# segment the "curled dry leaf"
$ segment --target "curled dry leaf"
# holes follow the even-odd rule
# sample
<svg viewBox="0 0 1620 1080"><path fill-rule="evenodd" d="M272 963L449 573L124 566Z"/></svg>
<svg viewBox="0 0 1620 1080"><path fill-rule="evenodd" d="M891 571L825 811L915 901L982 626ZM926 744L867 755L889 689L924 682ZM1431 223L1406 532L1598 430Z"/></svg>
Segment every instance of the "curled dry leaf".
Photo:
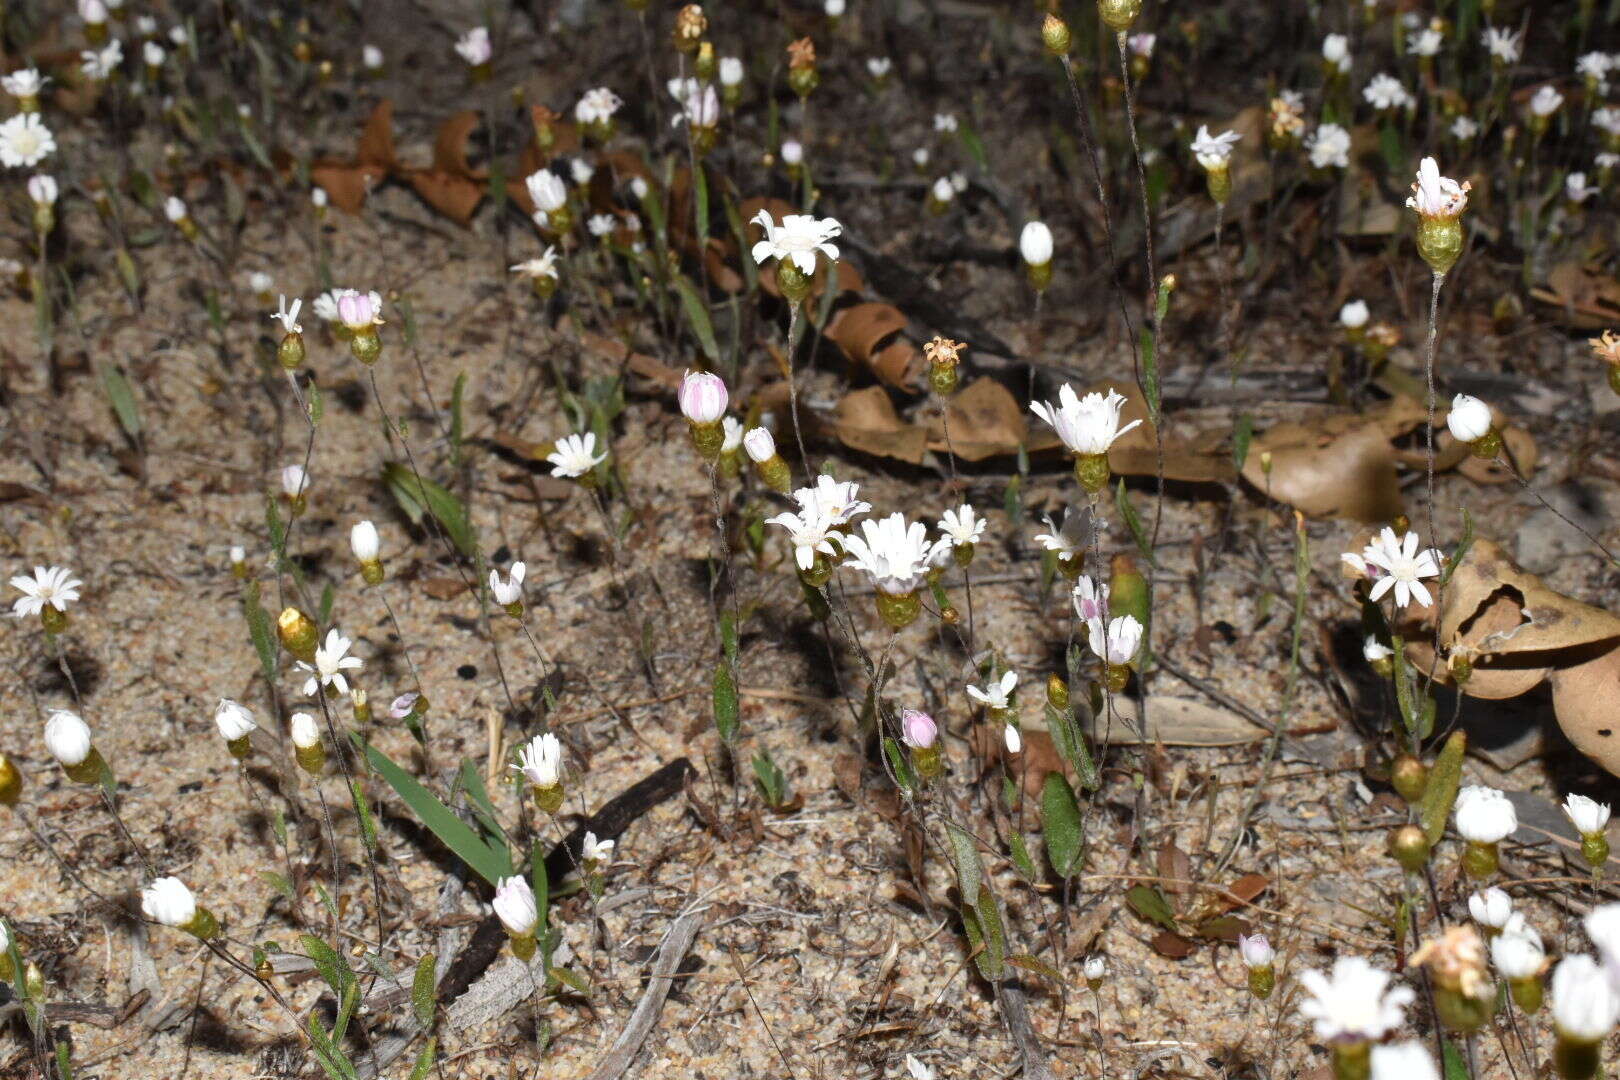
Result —
<svg viewBox="0 0 1620 1080"><path fill-rule="evenodd" d="M1258 490L1309 515L1343 517L1366 522L1386 521L1400 514L1402 507L1397 471L1400 453L1392 442L1427 418L1424 407L1404 397L1395 397L1375 411L1365 414L1331 414L1306 421L1277 424L1254 438L1243 466L1242 477ZM1270 454L1270 475L1264 471L1263 455Z"/></svg>
<svg viewBox="0 0 1620 1080"><path fill-rule="evenodd" d="M1620 281L1577 259L1558 264L1549 272L1546 286L1532 289L1532 298L1553 308L1549 313L1559 318L1565 326L1583 331L1598 330L1611 327L1620 321Z"/></svg>
<svg viewBox="0 0 1620 1080"><path fill-rule="evenodd" d="M1620 748L1613 704L1620 692L1620 618L1549 589L1537 577L1518 568L1492 541L1477 541L1452 578L1441 620L1442 641L1458 633L1464 642L1486 651L1475 661L1474 675L1462 689L1473 697L1500 698L1524 692L1546 678L1551 682L1556 720L1574 746L1611 773L1620 776Z"/></svg>
<svg viewBox="0 0 1620 1080"><path fill-rule="evenodd" d="M832 422L833 431L839 440L852 449L876 456L892 458L914 464L921 464L927 451L928 435L927 430L900 418L883 386L874 385L847 394L838 402Z"/></svg>
<svg viewBox="0 0 1620 1080"><path fill-rule="evenodd" d="M347 213L358 214L369 191L399 168L392 131L393 109L392 100L385 99L377 104L368 118L359 137L354 161L346 163L327 161L315 163L311 169L311 181L326 191L331 203Z"/></svg>
<svg viewBox="0 0 1620 1080"><path fill-rule="evenodd" d="M1555 715L1561 729L1577 749L1613 775L1620 776L1620 722L1614 704L1620 700L1620 643L1609 641L1574 650L1578 662L1553 670L1550 677Z"/></svg>
<svg viewBox="0 0 1620 1080"><path fill-rule="evenodd" d="M926 424L929 435L929 449L938 452L952 452L964 461L978 461L1001 455L1015 454L1028 435L1028 426L1023 410L1012 393L994 379L981 376L947 399L945 414L929 410Z"/></svg>
<svg viewBox="0 0 1620 1080"><path fill-rule="evenodd" d="M839 309L829 319L824 332L850 359L870 369L880 381L900 389L912 390L923 365L923 359L918 349L908 340L893 337L907 326L908 320L904 313L892 305L878 302L863 302Z"/></svg>

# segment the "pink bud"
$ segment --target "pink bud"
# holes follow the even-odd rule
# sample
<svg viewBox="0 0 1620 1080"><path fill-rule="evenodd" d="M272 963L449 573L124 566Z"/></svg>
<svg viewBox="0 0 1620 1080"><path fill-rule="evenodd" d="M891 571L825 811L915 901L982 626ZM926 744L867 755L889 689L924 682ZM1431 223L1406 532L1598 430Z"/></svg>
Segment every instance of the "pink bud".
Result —
<svg viewBox="0 0 1620 1080"><path fill-rule="evenodd" d="M924 749L931 748L937 737L937 727L933 719L927 714L916 710L906 709L901 716L902 738L906 745L913 748Z"/></svg>
<svg viewBox="0 0 1620 1080"><path fill-rule="evenodd" d="M1238 943L1241 957L1246 967L1253 969L1261 969L1271 967L1273 962L1273 950L1263 933L1251 936L1239 935Z"/></svg>
<svg viewBox="0 0 1620 1080"><path fill-rule="evenodd" d="M371 328L376 323L377 309L370 294L361 292L351 291L341 295L337 302L339 317L346 327L353 329Z"/></svg>
<svg viewBox="0 0 1620 1080"><path fill-rule="evenodd" d="M687 371L679 391L680 408L687 419L695 424L711 424L719 421L724 414L728 403L728 395L723 379L711 373Z"/></svg>

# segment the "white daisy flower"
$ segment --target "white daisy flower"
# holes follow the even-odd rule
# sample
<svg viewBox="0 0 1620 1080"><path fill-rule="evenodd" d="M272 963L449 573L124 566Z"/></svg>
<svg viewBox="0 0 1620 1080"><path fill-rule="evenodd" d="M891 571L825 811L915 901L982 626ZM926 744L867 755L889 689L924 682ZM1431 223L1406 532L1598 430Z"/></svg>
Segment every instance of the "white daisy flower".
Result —
<svg viewBox="0 0 1620 1080"><path fill-rule="evenodd" d="M567 436L557 442L555 449L545 458L553 467L553 475L563 478L578 478L591 471L608 457L607 453L595 455L595 433L586 432Z"/></svg>
<svg viewBox="0 0 1620 1080"><path fill-rule="evenodd" d="M1370 599L1376 601L1393 590L1397 607L1405 608L1414 598L1425 607L1432 603L1431 595L1420 579L1440 576L1438 553L1435 549L1418 550L1419 538L1416 532L1409 532L1399 539L1391 528L1385 527L1377 539L1365 547L1362 555L1368 570L1376 566L1381 571L1371 588Z"/></svg>
<svg viewBox="0 0 1620 1080"><path fill-rule="evenodd" d="M1060 438L1072 453L1086 455L1104 454L1118 438L1142 423L1140 419L1120 427L1120 412L1127 399L1110 388L1106 395L1094 392L1080 398L1069 384L1064 384L1060 390L1060 401L1058 405L1045 402L1031 402L1031 410L1055 429Z"/></svg>
<svg viewBox="0 0 1620 1080"><path fill-rule="evenodd" d="M72 576L72 572L63 566L35 566L32 576L21 575L10 578L10 584L24 594L14 601L12 615L19 618L37 615L48 605L59 612L65 612L68 606L79 599L82 582Z"/></svg>
<svg viewBox="0 0 1620 1080"><path fill-rule="evenodd" d="M323 644L317 647L313 666L300 660L296 664L297 669L310 673L303 687L303 695L313 697L328 687L340 697L349 694L349 685L344 671L358 671L363 665L363 661L358 657L346 655L351 645L351 640L343 636L336 628L331 628Z"/></svg>
<svg viewBox="0 0 1620 1080"><path fill-rule="evenodd" d="M998 680L988 683L982 688L971 685L965 687L968 697L989 709L1005 710L1010 707L1012 695L1019 680L1017 671L1007 670Z"/></svg>
<svg viewBox="0 0 1620 1080"><path fill-rule="evenodd" d="M785 215L780 226L775 223L767 210L760 210L752 220L764 230L764 238L753 246L752 255L756 262L762 264L772 257L782 260L789 260L806 275L814 274L816 267L816 252L822 252L831 261L838 260L838 249L830 241L841 233L841 225L832 218L819 219L811 215Z"/></svg>
<svg viewBox="0 0 1620 1080"><path fill-rule="evenodd" d="M34 166L56 150L55 138L37 113L18 113L0 124L0 164L13 168Z"/></svg>

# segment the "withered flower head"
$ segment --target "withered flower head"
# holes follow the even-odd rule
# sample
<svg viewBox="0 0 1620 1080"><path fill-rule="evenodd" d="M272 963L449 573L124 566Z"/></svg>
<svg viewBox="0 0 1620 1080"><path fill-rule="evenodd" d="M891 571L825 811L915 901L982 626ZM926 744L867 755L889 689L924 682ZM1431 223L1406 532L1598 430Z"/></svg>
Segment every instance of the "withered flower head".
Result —
<svg viewBox="0 0 1620 1080"><path fill-rule="evenodd" d="M795 70L814 67L816 62L815 48L812 41L808 36L790 43L787 47L789 66L790 70Z"/></svg>
<svg viewBox="0 0 1620 1080"><path fill-rule="evenodd" d="M1476 929L1472 925L1462 924L1447 928L1441 935L1426 942L1411 955L1408 967L1426 966L1437 983L1449 990L1470 998L1482 998L1491 993L1491 984L1487 974L1485 945Z"/></svg>
<svg viewBox="0 0 1620 1080"><path fill-rule="evenodd" d="M677 42L688 48L695 49L707 28L707 20L700 4L688 4L679 10L676 16L674 34Z"/></svg>
<svg viewBox="0 0 1620 1080"><path fill-rule="evenodd" d="M960 350L966 347L966 342L956 342L944 337L937 336L923 346L925 355L930 364L939 365L954 365L960 363Z"/></svg>
<svg viewBox="0 0 1620 1080"><path fill-rule="evenodd" d="M1392 348L1400 342L1400 332L1396 327L1388 323L1380 322L1368 328L1365 333L1366 339L1376 345L1386 348Z"/></svg>
<svg viewBox="0 0 1620 1080"><path fill-rule="evenodd" d="M1595 358L1602 360L1612 365L1620 365L1620 338L1613 330L1605 330L1599 338L1589 339L1589 344Z"/></svg>

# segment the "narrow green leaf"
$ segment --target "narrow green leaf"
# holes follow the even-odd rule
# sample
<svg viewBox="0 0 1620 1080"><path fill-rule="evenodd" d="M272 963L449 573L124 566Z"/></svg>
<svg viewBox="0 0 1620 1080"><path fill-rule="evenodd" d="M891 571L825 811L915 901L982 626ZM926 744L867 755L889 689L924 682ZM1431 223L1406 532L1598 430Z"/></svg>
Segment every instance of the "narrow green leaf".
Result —
<svg viewBox="0 0 1620 1080"><path fill-rule="evenodd" d="M459 777L459 784L466 793L475 818L491 837L499 839L503 844L509 843L509 838L500 823L498 815L488 794L481 771L470 759L463 759Z"/></svg>
<svg viewBox="0 0 1620 1080"><path fill-rule="evenodd" d="M308 957L314 964L318 972L335 994L341 995L353 975L343 954L320 938L309 934L302 934L299 939Z"/></svg>
<svg viewBox="0 0 1620 1080"><path fill-rule="evenodd" d="M737 737L739 723L739 710L738 695L729 664L723 661L716 665L712 682L713 709L717 731L725 742L730 743Z"/></svg>
<svg viewBox="0 0 1620 1080"><path fill-rule="evenodd" d="M1253 419L1247 412L1240 414L1234 427L1233 448L1233 459L1235 468L1241 472L1247 458L1253 435Z"/></svg>
<svg viewBox="0 0 1620 1080"><path fill-rule="evenodd" d="M318 383L312 380L308 383L307 392L307 411L312 426L319 426L324 417L325 397Z"/></svg>
<svg viewBox="0 0 1620 1080"><path fill-rule="evenodd" d="M1073 877L1079 870L1084 856L1084 830L1080 809L1075 795L1067 780L1060 772L1048 772L1042 790L1043 837L1048 858L1054 870L1065 879Z"/></svg>
<svg viewBox="0 0 1620 1080"><path fill-rule="evenodd" d="M1447 739L1436 756L1419 807L1419 819L1431 847L1438 844L1442 838L1459 790L1467 742L1466 733L1455 730Z"/></svg>
<svg viewBox="0 0 1620 1080"><path fill-rule="evenodd" d="M1005 961L1011 965L1019 968L1040 975L1061 985L1065 982L1060 973L1050 965L1029 954L1025 953L1008 956Z"/></svg>
<svg viewBox="0 0 1620 1080"><path fill-rule="evenodd" d="M331 621L331 616L335 600L335 589L331 583L327 583L324 587L319 601L317 621L321 626L329 625Z"/></svg>
<svg viewBox="0 0 1620 1080"><path fill-rule="evenodd" d="M350 786L351 798L356 814L362 841L368 852L375 853L377 846L377 838L375 822L364 793L358 782L351 782Z"/></svg>
<svg viewBox="0 0 1620 1080"><path fill-rule="evenodd" d="M1130 499L1123 478L1119 478L1116 492L1116 504L1120 514L1144 559L1151 565L1154 561L1154 554L1150 540L1138 515Z"/></svg>
<svg viewBox="0 0 1620 1080"><path fill-rule="evenodd" d="M267 683L274 683L275 679L279 644L268 613L259 603L253 601L244 607L250 633L250 637Z"/></svg>
<svg viewBox="0 0 1620 1080"><path fill-rule="evenodd" d="M327 890L319 881L313 883L323 907L333 919L339 919L339 913L335 902Z"/></svg>
<svg viewBox="0 0 1620 1080"><path fill-rule="evenodd" d="M425 1080L433 1069L436 1057L437 1049L436 1038L430 1037L416 1061L409 1076L409 1080Z"/></svg>
<svg viewBox="0 0 1620 1080"><path fill-rule="evenodd" d="M469 558L473 556L477 546L474 530L464 505L459 498L437 483L424 477L420 477L406 464L391 462L384 467L383 478L385 484L408 513L412 504L425 508L437 520L458 550Z"/></svg>
<svg viewBox="0 0 1620 1080"><path fill-rule="evenodd" d="M1474 538L1473 520L1468 510L1464 507L1462 511L1463 522L1461 536L1450 558L1442 569L1439 580L1442 587L1448 583L1452 575L1468 554Z"/></svg>
<svg viewBox="0 0 1620 1080"><path fill-rule="evenodd" d="M891 737L884 737L883 742L883 749L893 771L898 785L904 793L909 794L916 789L916 779L907 757L897 741Z"/></svg>
<svg viewBox="0 0 1620 1080"><path fill-rule="evenodd" d="M374 746L364 745L364 751L368 761L418 817L456 856L492 885L512 874L511 856L508 848L487 841L476 833L437 798Z"/></svg>
<svg viewBox="0 0 1620 1080"><path fill-rule="evenodd" d="M680 296L686 317L698 339L704 353L711 363L719 363L720 352L706 305L691 282L683 275L675 275L673 282Z"/></svg>
<svg viewBox="0 0 1620 1080"><path fill-rule="evenodd" d="M1014 833L1010 839L1011 856L1014 864L1027 881L1032 883L1038 879L1039 874L1028 849L1024 836L1020 833Z"/></svg>
<svg viewBox="0 0 1620 1080"><path fill-rule="evenodd" d="M126 377L120 369L110 364L101 364L99 370L102 386L125 433L132 440L138 440L142 431L142 422L132 388Z"/></svg>
<svg viewBox="0 0 1620 1080"><path fill-rule="evenodd" d="M66 1041L57 1043L56 1050L56 1061L59 1080L72 1080L74 1074L71 1065L71 1050Z"/></svg>
<svg viewBox="0 0 1620 1080"><path fill-rule="evenodd" d="M998 909L986 885L981 885L974 909L985 947L975 960L984 978L995 981L1005 977L1005 961L1006 945L1005 932Z"/></svg>
<svg viewBox="0 0 1620 1080"><path fill-rule="evenodd" d="M265 514L268 538L273 551L277 556L279 561L285 559L285 547L286 531L280 515L279 505L274 495L270 494L266 498Z"/></svg>
<svg viewBox="0 0 1620 1080"><path fill-rule="evenodd" d="M419 959L414 972L412 987L412 1000L413 1010L418 1021L425 1029L431 1030L435 1016L436 1004L435 1000L436 988L435 976L436 966L436 956L431 952Z"/></svg>
<svg viewBox="0 0 1620 1080"><path fill-rule="evenodd" d="M409 348L415 345L417 335L417 326L414 314L414 308L408 297L402 296L395 303L395 307L400 311L405 345Z"/></svg>
<svg viewBox="0 0 1620 1080"><path fill-rule="evenodd" d="M964 122L958 129L958 136L964 147L972 158L983 171L990 172L990 167L982 141L973 128Z"/></svg>
<svg viewBox="0 0 1620 1080"><path fill-rule="evenodd" d="M720 620L720 633L724 656L729 664L734 666L737 662L739 649L737 628L735 619L732 613L728 611L722 613Z"/></svg>
<svg viewBox="0 0 1620 1080"><path fill-rule="evenodd" d="M696 219L696 237L700 250L709 236L710 223L709 193L706 172L702 161L698 160L693 174L695 182L694 189L694 204Z"/></svg>
<svg viewBox="0 0 1620 1080"><path fill-rule="evenodd" d="M449 434L451 449L451 461L455 464L459 464L464 434L464 395L467 382L466 372L460 372L453 386L450 406L451 418Z"/></svg>
<svg viewBox="0 0 1620 1080"><path fill-rule="evenodd" d="M1471 1080L1471 1074L1466 1059L1455 1043L1450 1038L1442 1038L1442 1048L1444 1080Z"/></svg>
<svg viewBox="0 0 1620 1080"><path fill-rule="evenodd" d="M955 824L947 823L946 829L952 852L953 862L957 873L959 890L966 904L974 903L978 897L982 874L976 843L972 836Z"/></svg>
<svg viewBox="0 0 1620 1080"><path fill-rule="evenodd" d="M271 816L273 831L279 843L285 848L288 843L288 836L285 812L281 807L277 806L272 808Z"/></svg>
<svg viewBox="0 0 1620 1080"><path fill-rule="evenodd" d="M295 891L290 881L281 873L268 870L260 871L260 876L278 892L292 902L296 901Z"/></svg>

